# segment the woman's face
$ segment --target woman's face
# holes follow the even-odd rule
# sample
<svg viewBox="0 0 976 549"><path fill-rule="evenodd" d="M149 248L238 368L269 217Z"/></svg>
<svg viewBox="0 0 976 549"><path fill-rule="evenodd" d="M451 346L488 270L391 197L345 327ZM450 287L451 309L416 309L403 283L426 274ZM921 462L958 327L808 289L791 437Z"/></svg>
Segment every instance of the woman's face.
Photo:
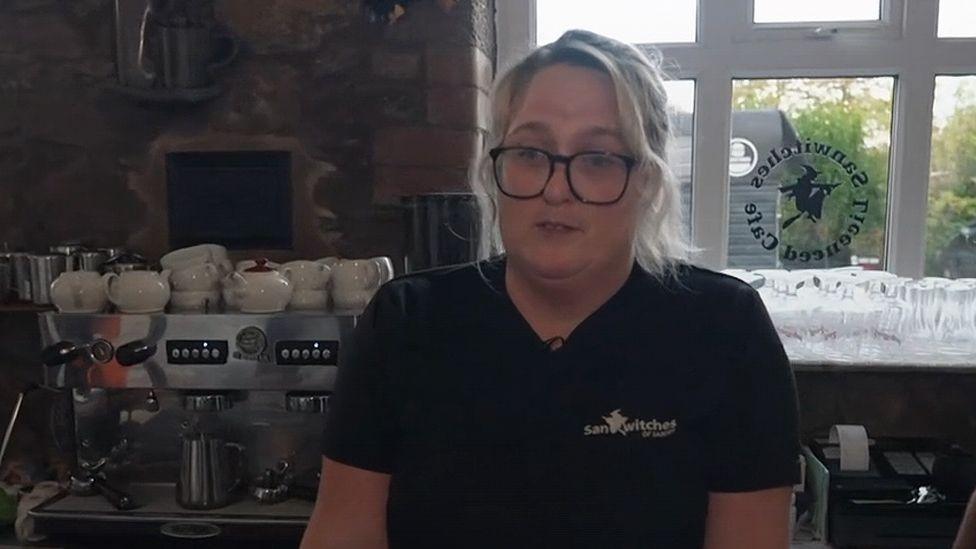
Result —
<svg viewBox="0 0 976 549"><path fill-rule="evenodd" d="M532 199L515 199L499 193L499 221L502 240L510 263L543 279L560 280L584 273L628 266L633 262L632 244L636 230L640 189L644 183L642 175L635 167L624 195L618 202L608 205L585 204L575 198L568 184L565 164L556 164L555 170L542 195ZM567 156L583 151L599 151L634 156L623 140L612 82L607 75L592 69L562 64L546 67L535 75L515 105L508 131L501 146L528 146Z"/></svg>

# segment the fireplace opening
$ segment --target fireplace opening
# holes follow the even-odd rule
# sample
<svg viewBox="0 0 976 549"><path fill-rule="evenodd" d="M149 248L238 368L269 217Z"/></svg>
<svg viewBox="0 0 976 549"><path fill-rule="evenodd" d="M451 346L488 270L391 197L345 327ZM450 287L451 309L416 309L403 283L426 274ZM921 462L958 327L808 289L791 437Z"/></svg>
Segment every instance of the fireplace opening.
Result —
<svg viewBox="0 0 976 549"><path fill-rule="evenodd" d="M170 247L174 249L201 243L216 243L231 249L293 249L291 162L291 153L287 151L194 151L190 152L171 152L166 155L167 198Z"/></svg>

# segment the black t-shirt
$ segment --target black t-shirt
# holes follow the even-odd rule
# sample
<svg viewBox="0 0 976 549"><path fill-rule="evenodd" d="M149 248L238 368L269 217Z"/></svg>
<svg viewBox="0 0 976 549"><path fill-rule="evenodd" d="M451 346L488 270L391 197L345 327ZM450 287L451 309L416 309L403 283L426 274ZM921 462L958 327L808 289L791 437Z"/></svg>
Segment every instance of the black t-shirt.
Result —
<svg viewBox="0 0 976 549"><path fill-rule="evenodd" d="M709 492L738 492L790 485L798 481L797 405L793 376L781 344L756 291L736 279L695 267L682 267L674 280L661 281L636 266L622 288L574 330L557 351L541 340L506 295L503 259L412 274L385 284L361 317L352 340L341 351L339 374L326 425L324 455L338 462L391 475L387 513L390 547L701 547Z"/></svg>

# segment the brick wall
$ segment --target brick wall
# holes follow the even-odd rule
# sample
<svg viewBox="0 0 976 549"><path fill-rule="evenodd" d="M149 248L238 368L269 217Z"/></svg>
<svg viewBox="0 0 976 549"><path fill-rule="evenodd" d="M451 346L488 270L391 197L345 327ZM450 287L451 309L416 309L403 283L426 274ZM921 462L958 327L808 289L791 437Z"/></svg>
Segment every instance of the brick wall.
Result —
<svg viewBox="0 0 976 549"><path fill-rule="evenodd" d="M217 77L227 91L210 102L180 107L136 102L116 92L114 5L113 0L8 0L0 4L0 245L35 250L65 239L84 239L94 245L127 244L155 258L166 251L168 239L162 155L173 150L287 147L295 156L295 249L286 251L240 251L238 256L262 252L275 258L388 255L403 256L398 197L414 193L465 188L467 163L480 144L487 111L487 95L494 69L493 0L465 0L453 5L427 0L414 3L394 25L368 23L359 0L269 0L260 2L216 1L220 17L240 36L243 46L239 58Z"/></svg>

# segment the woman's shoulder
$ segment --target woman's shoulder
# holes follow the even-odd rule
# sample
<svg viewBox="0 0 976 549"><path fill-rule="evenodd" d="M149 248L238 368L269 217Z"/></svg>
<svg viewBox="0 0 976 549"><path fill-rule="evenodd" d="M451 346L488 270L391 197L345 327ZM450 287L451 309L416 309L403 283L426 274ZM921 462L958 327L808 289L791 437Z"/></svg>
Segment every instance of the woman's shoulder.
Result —
<svg viewBox="0 0 976 549"><path fill-rule="evenodd" d="M756 296L756 291L749 284L735 277L703 267L685 263L675 266L669 273L658 276L658 281L666 287L670 292L680 295L684 294L689 297L721 301Z"/></svg>
<svg viewBox="0 0 976 549"><path fill-rule="evenodd" d="M497 260L485 260L481 261L422 270L400 275L383 285L377 295L377 300L392 301L407 314L414 314L432 309L440 309L453 305L474 305L477 300L484 299L486 289L490 291L496 282Z"/></svg>

